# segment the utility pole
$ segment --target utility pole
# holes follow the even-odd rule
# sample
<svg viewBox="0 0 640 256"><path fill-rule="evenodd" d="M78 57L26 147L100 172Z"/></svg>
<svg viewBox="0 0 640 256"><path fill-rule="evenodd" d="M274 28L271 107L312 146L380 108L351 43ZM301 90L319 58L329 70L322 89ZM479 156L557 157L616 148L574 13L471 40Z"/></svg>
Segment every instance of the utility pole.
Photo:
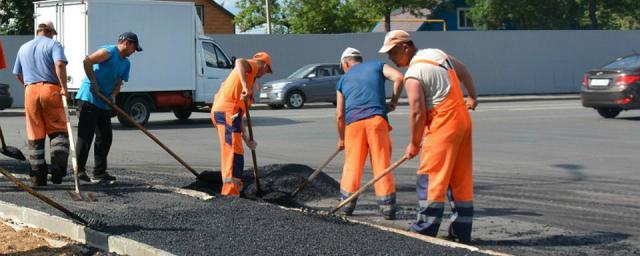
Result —
<svg viewBox="0 0 640 256"><path fill-rule="evenodd" d="M270 5L269 1L271 0L265 0L266 4L266 18L267 34L271 34L271 28L270 11Z"/></svg>

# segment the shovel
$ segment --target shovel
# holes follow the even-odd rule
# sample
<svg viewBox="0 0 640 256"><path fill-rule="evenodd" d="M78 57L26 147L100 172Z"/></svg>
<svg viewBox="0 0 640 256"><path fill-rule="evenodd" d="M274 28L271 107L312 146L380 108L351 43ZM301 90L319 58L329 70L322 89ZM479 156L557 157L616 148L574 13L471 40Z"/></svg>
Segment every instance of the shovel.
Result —
<svg viewBox="0 0 640 256"><path fill-rule="evenodd" d="M260 185L259 180L259 176L256 157L256 153L254 149L251 149L253 164L253 169L254 179L256 187L256 196L260 197L261 195ZM253 141L253 134L251 120L249 112L249 108L248 101L245 97L244 102L247 118L247 122L250 140Z"/></svg>
<svg viewBox="0 0 640 256"><path fill-rule="evenodd" d="M138 123L130 116L124 111L113 103L105 96L101 92L97 91L92 91L93 94L98 96L102 100L105 102L121 116L128 120L130 123L136 127L151 139L155 142L181 164L190 172L194 175L199 179L202 177L198 174L195 170L176 154L159 140L159 139L149 132L148 130Z"/></svg>
<svg viewBox="0 0 640 256"><path fill-rule="evenodd" d="M75 149L75 145L74 140L69 114L67 99L65 95L61 95L64 109L66 118L66 122L69 140L70 144L70 148L72 159L72 165L74 173L75 191L68 191L71 198L75 201L82 201L83 197L79 190L78 171L78 167ZM88 193L88 201L92 202L95 197Z"/></svg>
<svg viewBox="0 0 640 256"><path fill-rule="evenodd" d="M7 156L18 160L25 161L26 159L22 152L17 148L10 146L6 146L5 142L1 128L0 129L0 140L2 147L0 150L2 154L3 154Z"/></svg>
<svg viewBox="0 0 640 256"><path fill-rule="evenodd" d="M292 194L292 198L295 198L297 194L307 187L320 173L338 154L341 150L339 147L322 165L321 167L320 167L311 174L305 182L298 187Z"/></svg>
<svg viewBox="0 0 640 256"><path fill-rule="evenodd" d="M0 172L19 187L40 200L62 212L69 217L78 222L86 226L97 230L101 230L106 227L106 223L93 218L87 218L87 220L80 214L76 214L67 209L49 198L38 192L28 186L20 181L14 176L6 170L0 167Z"/></svg>
<svg viewBox="0 0 640 256"><path fill-rule="evenodd" d="M357 198L363 192L382 178L398 167L408 159L405 155L400 160L396 161L393 165L387 168L382 174L377 177L376 177L363 186L356 192L343 201L330 212L330 214L334 214L336 212L344 206Z"/></svg>

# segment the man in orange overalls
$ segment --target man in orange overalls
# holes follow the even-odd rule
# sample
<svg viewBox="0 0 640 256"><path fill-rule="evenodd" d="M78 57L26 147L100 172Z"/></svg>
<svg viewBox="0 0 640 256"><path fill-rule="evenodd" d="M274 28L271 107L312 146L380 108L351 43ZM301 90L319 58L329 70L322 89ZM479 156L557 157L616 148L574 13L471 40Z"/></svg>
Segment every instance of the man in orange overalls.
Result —
<svg viewBox="0 0 640 256"><path fill-rule="evenodd" d="M243 186L241 178L244 166L244 149L242 143L242 139L249 148L253 149L257 146L256 142L249 139L245 131L243 120L243 116L247 111L244 102L246 99L249 105L252 103L254 87L258 87L255 81L266 73L272 73L271 64L271 57L265 52L257 52L250 61L240 58L236 60L235 67L227 78L223 83L215 97L211 113L212 121L218 132L220 142L221 158L221 172L223 180L222 195L235 196L239 196Z"/></svg>
<svg viewBox="0 0 640 256"><path fill-rule="evenodd" d="M422 153L417 178L417 191L420 208L416 222L412 224L411 229L425 235L436 236L443 216L445 197L448 196L452 207L452 223L448 230L451 239L467 244L471 237L473 209L472 152L472 124L468 109L475 109L477 97L473 80L466 66L460 61L438 49L417 50L408 33L400 30L388 32L385 38L381 53L388 53L389 58L399 67L408 67L405 77L405 86L410 106L409 124L411 133L411 138L405 154L409 159L416 156L422 144ZM465 101L461 88L461 81L470 96Z"/></svg>
<svg viewBox="0 0 640 256"><path fill-rule="evenodd" d="M402 90L403 77L402 73L381 61L364 61L359 50L348 47L341 56L341 65L345 73L337 83L336 114L336 124L338 129L339 139L338 148L345 148L345 159L341 182L341 199L344 200L360 189L361 178L367 156L369 154L374 176L378 175L390 166L391 151L392 145L390 136L391 128L388 121L387 113L395 108ZM396 190L393 174L390 173L378 181L375 185L376 198L379 204L380 212L385 219L395 219L396 207ZM385 80L390 80L394 82L394 95L388 104L385 100ZM356 199L349 204L342 208L343 214L351 216L356 206Z"/></svg>
<svg viewBox="0 0 640 256"><path fill-rule="evenodd" d="M30 153L29 160L31 167L30 175L32 187L48 185L46 180L49 170L45 161L45 140L48 135L50 139L52 184L60 184L66 174L69 152L69 143L65 115L61 95L66 94L67 88L66 66L67 62L62 45L58 42L52 39L57 33L52 22L48 21L38 25L36 37L19 48L13 72L17 78L25 87L25 111L28 140Z"/></svg>

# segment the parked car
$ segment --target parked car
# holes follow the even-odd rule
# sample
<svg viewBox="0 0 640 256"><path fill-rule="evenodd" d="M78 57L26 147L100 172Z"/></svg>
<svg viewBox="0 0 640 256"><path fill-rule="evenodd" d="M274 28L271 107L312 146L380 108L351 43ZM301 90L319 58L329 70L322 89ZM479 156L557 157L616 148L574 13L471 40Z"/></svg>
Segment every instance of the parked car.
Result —
<svg viewBox="0 0 640 256"><path fill-rule="evenodd" d="M339 64L332 64L324 63L322 64L310 64L302 67L291 74L288 78L265 83L261 90L259 102L268 104L273 109L279 109L285 106L292 109L298 109L303 107L306 102L331 102L335 103L336 97L336 86L339 79L343 72Z"/></svg>
<svg viewBox="0 0 640 256"><path fill-rule="evenodd" d="M0 84L0 110L11 107L13 99L12 98L9 91L9 85L5 84Z"/></svg>
<svg viewBox="0 0 640 256"><path fill-rule="evenodd" d="M615 118L622 110L640 109L640 55L636 54L628 56L621 57L607 64L600 68L591 70L585 74L582 82L581 97L583 106L596 109L601 116L605 118Z"/></svg>

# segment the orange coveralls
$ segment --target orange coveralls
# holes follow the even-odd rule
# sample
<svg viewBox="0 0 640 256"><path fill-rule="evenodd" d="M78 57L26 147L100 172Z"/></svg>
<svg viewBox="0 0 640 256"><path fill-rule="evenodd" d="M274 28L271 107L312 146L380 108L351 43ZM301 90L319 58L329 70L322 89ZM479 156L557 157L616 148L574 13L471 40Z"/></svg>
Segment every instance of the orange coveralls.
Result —
<svg viewBox="0 0 640 256"><path fill-rule="evenodd" d="M212 121L217 130L220 142L221 160L221 171L223 182L221 195L239 196L243 186L241 178L244 166L244 152L242 136L242 124L243 116L246 112L244 100L241 100L242 86L238 70L234 69L222 85L215 97L211 113ZM258 69L258 65L256 61L252 60L247 60L250 66L248 70L246 79L247 85L250 89L247 97L251 105L253 97L253 87Z"/></svg>
<svg viewBox="0 0 640 256"><path fill-rule="evenodd" d="M465 104L458 77L449 59L444 55L446 61L443 65L427 60L418 60L413 63L427 63L444 68L448 71L451 89L448 96L434 108L429 111L429 117L423 143L419 169L417 173L417 191L420 208L417 221L410 226L414 231L431 236L436 236L443 216L445 196L449 196L453 213L449 234L466 241L470 240L473 214L472 147L472 124L470 115Z"/></svg>

